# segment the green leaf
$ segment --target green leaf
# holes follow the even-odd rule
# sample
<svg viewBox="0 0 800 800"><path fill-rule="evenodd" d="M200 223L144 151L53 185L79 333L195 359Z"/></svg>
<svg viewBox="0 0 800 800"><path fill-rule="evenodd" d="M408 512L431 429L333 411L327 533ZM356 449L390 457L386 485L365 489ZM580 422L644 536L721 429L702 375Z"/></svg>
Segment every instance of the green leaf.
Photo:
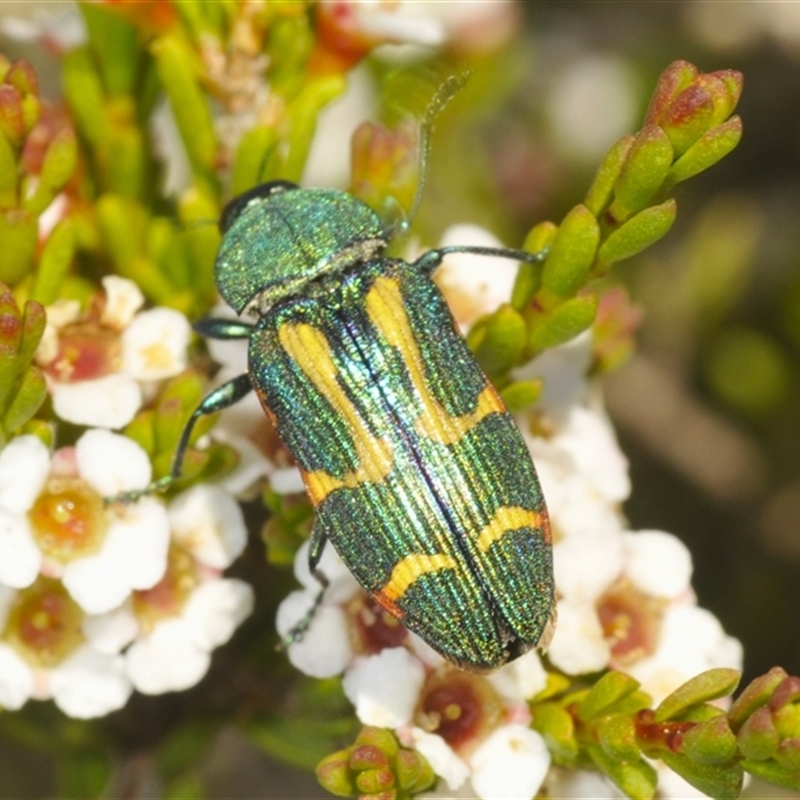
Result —
<svg viewBox="0 0 800 800"><path fill-rule="evenodd" d="M729 695L736 689L741 678L741 673L737 670L725 668L715 668L701 673L680 686L660 703L655 710L654 721L661 722L672 719L679 719L681 715L693 706Z"/></svg>
<svg viewBox="0 0 800 800"><path fill-rule="evenodd" d="M6 136L0 132L0 210L16 207L18 200L18 194L17 190L18 184L17 163L15 155L10 143Z"/></svg>
<svg viewBox="0 0 800 800"><path fill-rule="evenodd" d="M586 721L601 715L620 700L634 693L639 688L640 683L629 675L618 671L612 670L600 678L594 685L578 706L578 715L581 720Z"/></svg>
<svg viewBox="0 0 800 800"><path fill-rule="evenodd" d="M47 394L46 382L42 373L39 369L30 365L24 372L3 418L2 427L6 432L11 433L15 431L31 419L42 405Z"/></svg>
<svg viewBox="0 0 800 800"><path fill-rule="evenodd" d="M516 365L525 345L527 329L524 318L508 304L504 304L489 317L482 340L475 353L477 361L490 379L505 374Z"/></svg>
<svg viewBox="0 0 800 800"><path fill-rule="evenodd" d="M596 295L589 295L570 299L554 309L535 326L529 335L529 345L534 352L550 348L570 340L590 327L596 314L598 301Z"/></svg>
<svg viewBox="0 0 800 800"><path fill-rule="evenodd" d="M738 731L738 746L745 758L752 760L765 760L775 755L780 744L780 736L776 728L769 708L763 707L756 710L744 723Z"/></svg>
<svg viewBox="0 0 800 800"><path fill-rule="evenodd" d="M786 788L796 792L800 792L800 770L786 768L773 761L755 761L745 760L740 762L741 766L745 771L762 780L768 783Z"/></svg>
<svg viewBox="0 0 800 800"><path fill-rule="evenodd" d="M543 388L543 382L540 378L539 379L527 380L515 381L500 390L500 396L507 408L512 414L527 410L537 402L541 396Z"/></svg>
<svg viewBox="0 0 800 800"><path fill-rule="evenodd" d="M289 150L281 169L280 177L297 182L301 179L310 148L316 131L317 119L322 108L344 92L346 84L345 76L339 73L317 78L306 83L297 97L287 109L290 121Z"/></svg>
<svg viewBox="0 0 800 800"><path fill-rule="evenodd" d="M621 226L612 232L601 246L598 253L598 261L606 266L633 256L649 247L663 237L670 229L675 219L677 209L675 199L670 199L662 204L645 209L629 219Z"/></svg>
<svg viewBox="0 0 800 800"><path fill-rule="evenodd" d="M2 242L2 258L0 258L0 282L14 286L27 275L33 265L34 257L38 241L38 221L35 215L28 211L19 209L12 209L0 214L0 242Z"/></svg>
<svg viewBox="0 0 800 800"><path fill-rule="evenodd" d="M782 667L775 667L753 680L741 693L732 705L728 715L731 727L735 731L759 708L767 704L775 690L788 675Z"/></svg>
<svg viewBox="0 0 800 800"><path fill-rule="evenodd" d="M692 762L686 755L665 751L659 754L664 763L693 786L711 797L721 800L735 800L741 792L743 780L743 769L738 763L723 766L719 765L703 764Z"/></svg>
<svg viewBox="0 0 800 800"><path fill-rule="evenodd" d="M598 740L606 753L615 760L636 763L642 755L636 740L636 726L631 716L624 714L613 714L603 719L598 726L596 732Z"/></svg>
<svg viewBox="0 0 800 800"><path fill-rule="evenodd" d="M71 265L75 250L75 239L74 228L71 220L67 218L58 223L46 241L41 253L31 292L31 298L44 305L51 305L60 295L60 289L63 281Z"/></svg>
<svg viewBox="0 0 800 800"><path fill-rule="evenodd" d="M618 760L609 756L600 745L588 744L587 749L588 754L597 767L611 779L628 797L634 800L649 800L654 796L657 783L657 775L655 769L643 759L632 763Z"/></svg>
<svg viewBox="0 0 800 800"><path fill-rule="evenodd" d="M89 35L90 46L97 59L107 93L112 96L131 94L135 91L140 56L137 30L119 14L101 4L82 3L78 6L83 15Z"/></svg>
<svg viewBox="0 0 800 800"><path fill-rule="evenodd" d="M584 200L584 204L594 216L599 218L601 214L609 204L614 190L614 186L619 177L623 166L635 139L632 134L621 138L611 147L598 168L591 186Z"/></svg>
<svg viewBox="0 0 800 800"><path fill-rule="evenodd" d="M77 142L75 133L71 127L65 127L58 131L49 144L45 155L40 174L40 181L50 189L53 194L59 192L73 175L77 164Z"/></svg>
<svg viewBox="0 0 800 800"><path fill-rule="evenodd" d="M110 125L105 108L105 99L102 84L88 49L84 46L71 51L63 59L63 70L64 93L69 107L81 133L94 147L108 138Z"/></svg>
<svg viewBox="0 0 800 800"><path fill-rule="evenodd" d="M212 179L217 150L217 145L212 116L206 99L197 81L193 68L195 55L184 41L172 34L165 34L155 40L150 47L157 64L158 71L171 105L180 134L195 173L204 180L213 184L217 179Z"/></svg>
<svg viewBox="0 0 800 800"><path fill-rule="evenodd" d="M559 297L573 296L584 284L595 256L600 237L599 226L593 214L584 205L577 205L567 214L559 228L551 245L542 270L542 286Z"/></svg>
<svg viewBox="0 0 800 800"><path fill-rule="evenodd" d="M234 197L238 195L267 179L265 170L278 143L277 130L271 126L257 125L245 132L240 141L237 149L233 169L231 190Z"/></svg>
<svg viewBox="0 0 800 800"><path fill-rule="evenodd" d="M535 705L532 711L533 716L532 727L542 735L552 753L565 762L571 762L578 755L578 743L575 737L574 723L571 716L560 704L548 702Z"/></svg>
<svg viewBox="0 0 800 800"><path fill-rule="evenodd" d="M737 740L730 728L726 715L721 713L709 720L695 726L684 735L681 741L681 749L692 761L702 764L720 765L732 761L737 751Z"/></svg>
<svg viewBox="0 0 800 800"><path fill-rule="evenodd" d="M660 127L653 125L647 125L637 134L631 147L614 188L614 199L609 209L609 215L618 222L623 221L633 214L643 209L661 187L666 177L673 159L673 151L669 139Z"/></svg>
<svg viewBox="0 0 800 800"><path fill-rule="evenodd" d="M742 135L742 123L740 117L735 116L726 122L707 132L677 160L667 174L665 183L670 186L693 177L716 163L730 153L738 145Z"/></svg>

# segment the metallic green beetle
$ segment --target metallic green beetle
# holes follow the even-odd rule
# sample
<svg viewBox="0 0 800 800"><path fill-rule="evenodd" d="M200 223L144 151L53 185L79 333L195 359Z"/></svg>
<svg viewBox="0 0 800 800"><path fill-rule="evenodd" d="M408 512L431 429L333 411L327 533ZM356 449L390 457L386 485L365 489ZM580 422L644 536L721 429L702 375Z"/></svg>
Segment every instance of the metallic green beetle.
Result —
<svg viewBox="0 0 800 800"><path fill-rule="evenodd" d="M480 672L495 669L549 639L554 613L551 539L542 493L526 445L494 388L489 384L460 335L431 274L449 252L468 252L536 262L540 256L515 250L462 246L429 251L412 263L382 255L390 236L378 216L361 201L341 191L301 188L279 180L258 187L229 203L222 220L223 238L216 262L216 282L221 295L236 312L257 316L255 326L228 320L201 320L196 330L213 338L249 338L249 371L217 389L203 401L185 430L174 461L172 478L178 475L192 427L199 417L230 405L253 389L299 467L316 514L309 559L314 572L326 541L330 541L358 581L378 603L458 667Z"/></svg>

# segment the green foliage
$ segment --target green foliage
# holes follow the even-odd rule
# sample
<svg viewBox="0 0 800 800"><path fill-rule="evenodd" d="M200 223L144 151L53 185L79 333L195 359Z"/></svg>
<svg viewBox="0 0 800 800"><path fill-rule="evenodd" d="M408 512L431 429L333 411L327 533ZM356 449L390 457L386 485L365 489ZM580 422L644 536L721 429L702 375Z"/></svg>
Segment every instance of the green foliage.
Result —
<svg viewBox="0 0 800 800"><path fill-rule="evenodd" d="M41 304L28 300L21 311L11 292L0 283L0 449L4 446L9 437L20 430L35 414L45 399L46 387L43 374L32 362L38 345L44 331L45 315Z"/></svg>
<svg viewBox="0 0 800 800"><path fill-rule="evenodd" d="M376 800L388 796L402 800L426 790L434 784L435 776L426 759L416 751L400 747L393 733L384 729L364 727L352 746L326 757L317 767L317 775L322 786L337 796L357 796Z"/></svg>
<svg viewBox="0 0 800 800"><path fill-rule="evenodd" d="M540 352L566 342L591 327L598 309L598 279L606 276L613 264L641 253L662 238L672 226L677 212L676 200L664 196L677 183L703 171L732 150L741 136L741 122L738 117L729 118L738 100L742 83L741 74L731 71L701 74L688 62L674 62L660 77L643 127L637 134L623 137L612 145L600 165L583 203L573 207L558 226L550 222L541 223L530 231L525 243L525 249L546 254L543 264L521 264L512 295L512 308L519 313L529 332L523 346L511 350L517 359L493 364L492 378L503 388L512 381L511 370ZM483 346L483 335L474 334L469 342L477 354ZM498 324L491 317L477 326L483 333ZM622 359L605 361L606 368Z"/></svg>
<svg viewBox="0 0 800 800"><path fill-rule="evenodd" d="M205 394L205 385L198 373L188 371L171 380L160 394L153 407L140 412L125 429L125 435L138 443L147 453L153 464L154 480L169 475L178 443L184 428ZM198 440L212 429L217 420L217 415L207 415L200 418L194 429L184 461L181 479L175 484L181 490L194 482L219 478L237 465L238 457L236 451L228 445L216 442L201 450L193 446Z"/></svg>

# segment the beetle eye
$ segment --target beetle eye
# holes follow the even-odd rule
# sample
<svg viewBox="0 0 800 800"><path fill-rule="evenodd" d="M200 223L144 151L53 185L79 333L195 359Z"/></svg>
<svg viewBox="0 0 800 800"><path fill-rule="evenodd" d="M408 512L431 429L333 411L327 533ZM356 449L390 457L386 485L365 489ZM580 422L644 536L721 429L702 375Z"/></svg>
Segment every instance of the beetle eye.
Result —
<svg viewBox="0 0 800 800"><path fill-rule="evenodd" d="M258 185L230 200L224 207L221 214L219 224L220 232L224 235L252 200L260 198L265 198L281 192L299 189L297 185L289 181L283 180L275 180Z"/></svg>

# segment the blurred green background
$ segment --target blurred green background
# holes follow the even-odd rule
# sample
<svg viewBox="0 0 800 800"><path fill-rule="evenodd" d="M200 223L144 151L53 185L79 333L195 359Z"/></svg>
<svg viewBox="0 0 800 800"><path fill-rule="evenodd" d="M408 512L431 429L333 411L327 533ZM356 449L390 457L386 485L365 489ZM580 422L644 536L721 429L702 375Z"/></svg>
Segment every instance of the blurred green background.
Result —
<svg viewBox="0 0 800 800"><path fill-rule="evenodd" d="M605 381L607 406L631 466L633 493L625 508L632 529L659 528L679 535L694 555L697 596L745 646L746 681L777 664L794 674L800 673L800 210L800 3L716 3L700 2L645 3L520 2L518 34L496 51L485 41L462 37L458 46L468 53L474 71L469 85L443 115L437 127L420 229L432 243L448 224L467 221L485 225L513 246L536 221L561 218L582 197L605 150L620 135L637 130L658 74L672 61L685 58L704 71L731 68L744 72L746 85L738 110L746 126L743 141L730 157L677 191L679 218L668 236L643 256L614 268L614 279L625 283L644 315L635 358ZM225 730L206 762L209 796L322 797L313 778L273 768L235 731ZM55 775L50 759L20 745L0 742L0 798L52 795ZM41 72L43 96L58 96L57 60L39 47L10 38L11 20L41 3L4 3L0 8L0 47L8 56L29 58ZM195 693L165 698L137 698L137 709L150 720L157 704L166 723ZM343 133L331 131L326 152L339 141L340 156L331 180L348 175L349 153ZM132 791L121 772L119 796L149 796L130 761ZM205 683L226 678L225 647ZM513 8L497 24L515 24ZM387 69L386 64L366 67L374 75Z"/></svg>

